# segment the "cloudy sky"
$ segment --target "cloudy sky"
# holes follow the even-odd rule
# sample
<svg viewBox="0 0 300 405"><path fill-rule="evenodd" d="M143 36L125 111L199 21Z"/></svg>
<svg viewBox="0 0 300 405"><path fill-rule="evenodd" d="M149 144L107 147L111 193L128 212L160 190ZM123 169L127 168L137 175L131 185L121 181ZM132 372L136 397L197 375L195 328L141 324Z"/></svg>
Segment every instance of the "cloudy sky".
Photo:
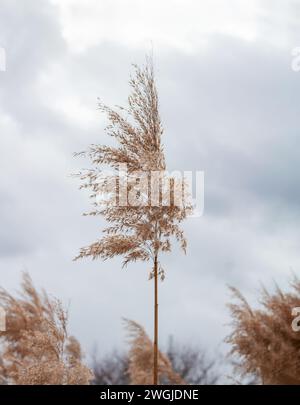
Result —
<svg viewBox="0 0 300 405"><path fill-rule="evenodd" d="M291 69L291 50L300 45L300 2L284 0L208 0L200 2L193 0L30 0L0 0L0 46L6 51L6 71L0 74L0 282L9 289L17 289L22 270L29 271L37 286L46 287L49 293L61 298L70 310L70 329L80 340L88 354L97 342L100 353L124 345L125 337L121 317L137 320L152 334L152 283L147 280L148 264L137 264L122 271L120 259L108 262L72 261L80 248L97 239L104 224L101 220L80 216L90 208L87 196L78 190L78 181L69 175L86 163L72 157L73 152L82 150L92 143L105 143L104 119L97 109L97 96L109 104L126 104L131 63L143 63L145 53L153 49L162 116L165 129L164 141L169 169L205 171L205 212L203 217L189 219L185 226L189 245L186 257L177 249L163 261L168 274L160 289L160 341L165 344L171 334L180 342L201 345L211 351L228 349L222 342L228 331L229 316L226 304L230 298L227 284L237 286L252 301L262 283L271 288L275 280L284 287L292 271L300 275L300 201L299 140L300 74Z"/></svg>

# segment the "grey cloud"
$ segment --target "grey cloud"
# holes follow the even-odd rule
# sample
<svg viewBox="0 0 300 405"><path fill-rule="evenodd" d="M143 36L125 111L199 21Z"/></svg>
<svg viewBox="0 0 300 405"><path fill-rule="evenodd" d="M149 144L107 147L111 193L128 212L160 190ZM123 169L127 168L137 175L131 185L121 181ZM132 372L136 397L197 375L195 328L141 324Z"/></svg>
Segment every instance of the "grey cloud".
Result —
<svg viewBox="0 0 300 405"><path fill-rule="evenodd" d="M229 319L225 305L229 298L226 285L233 284L252 294L260 282L270 283L273 277L280 281L286 278L290 267L299 268L298 250L299 238L295 230L299 224L298 104L300 76L290 70L290 49L276 47L268 41L247 42L225 36L211 36L207 38L208 48L189 53L163 47L154 51L165 132L166 155L171 169L206 170L206 204L204 218L189 220L185 227L189 241L189 249L186 258L176 247L174 254L163 259L168 278L161 288L161 338L164 342L172 332L182 339L201 341L211 347L218 346L227 332L223 325ZM131 62L143 62L144 50L128 48L117 43L107 41L77 54L71 54L63 39L57 10L46 2L26 1L26 7L15 1L3 1L1 5L1 40L9 50L9 69L3 76L0 72L0 166L0 274L4 284L16 285L19 280L15 276L24 263L37 282L65 300L71 300L71 326L88 350L96 340L106 349L123 343L121 316L132 318L144 324L151 334L152 322L152 288L147 279L147 266L141 263L122 272L119 260L108 262L71 262L79 248L99 237L103 222L79 216L88 209L87 196L77 191L77 183L67 175L87 163L72 159L72 153L92 143L105 142L103 119L97 110L97 97L111 104L124 104L128 91L127 82ZM77 125L75 111L74 120L58 109L37 84L42 74L47 74L50 85L72 99L77 97L82 105L99 119L98 123Z"/></svg>

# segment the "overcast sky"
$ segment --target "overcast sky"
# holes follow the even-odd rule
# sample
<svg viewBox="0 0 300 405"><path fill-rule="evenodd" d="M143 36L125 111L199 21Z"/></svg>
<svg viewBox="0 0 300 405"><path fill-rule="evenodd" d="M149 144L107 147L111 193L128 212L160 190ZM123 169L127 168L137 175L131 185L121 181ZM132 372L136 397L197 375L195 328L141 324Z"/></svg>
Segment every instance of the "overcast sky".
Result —
<svg viewBox="0 0 300 405"><path fill-rule="evenodd" d="M226 325L230 320L226 304L230 300L227 284L237 286L251 302L256 296L261 283L271 287L275 281L284 287L292 271L300 275L300 196L299 145L300 74L291 69L291 50L300 45L300 2L284 0L205 0L147 0L0 0L0 46L6 50L6 72L0 72L0 283L11 290L18 287L22 270L29 271L35 283L61 299L70 308L70 327L88 353L98 344L100 353L125 345L122 316L140 322L152 335L153 285L148 280L148 264L140 263L121 270L121 260L71 262L81 247L97 239L104 225L102 220L80 216L90 208L87 196L78 190L78 181L69 175L86 164L72 157L73 152L82 150L92 143L105 143L104 119L97 109L97 96L109 104L126 104L131 63L143 63L145 54L153 48L162 117L165 129L164 139L167 162L171 170L205 170L205 212L203 217L189 219L185 226L189 244L186 257L177 249L163 260L167 278L160 288L160 341L165 344L171 334L180 342L226 351L223 340L230 330Z"/></svg>

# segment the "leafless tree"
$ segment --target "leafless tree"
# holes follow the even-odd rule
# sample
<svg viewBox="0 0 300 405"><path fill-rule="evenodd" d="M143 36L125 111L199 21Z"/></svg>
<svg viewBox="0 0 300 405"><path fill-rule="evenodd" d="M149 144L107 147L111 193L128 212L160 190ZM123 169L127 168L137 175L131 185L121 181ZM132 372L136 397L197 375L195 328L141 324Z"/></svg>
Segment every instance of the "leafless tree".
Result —
<svg viewBox="0 0 300 405"><path fill-rule="evenodd" d="M135 382L151 382L151 354L153 345L142 329L139 326L134 328L133 340L131 342L131 349L129 353L113 351L102 358L98 358L94 353L92 366L95 378L93 384L100 385L108 385L113 384L126 385ZM219 363L216 359L212 360L199 348L184 346L174 343L173 338L169 340L164 356L168 363L162 363L159 384L165 384L180 383L202 385L212 385L217 384L220 380L220 374L218 370ZM167 364L169 372L171 370L171 379L166 371L165 364Z"/></svg>
<svg viewBox="0 0 300 405"><path fill-rule="evenodd" d="M173 368L188 384L201 385L216 385L220 379L220 375L218 371L219 363L219 358L211 359L209 357L203 350L192 346L184 345L180 345L174 342L172 338L170 338L166 353L171 362Z"/></svg>

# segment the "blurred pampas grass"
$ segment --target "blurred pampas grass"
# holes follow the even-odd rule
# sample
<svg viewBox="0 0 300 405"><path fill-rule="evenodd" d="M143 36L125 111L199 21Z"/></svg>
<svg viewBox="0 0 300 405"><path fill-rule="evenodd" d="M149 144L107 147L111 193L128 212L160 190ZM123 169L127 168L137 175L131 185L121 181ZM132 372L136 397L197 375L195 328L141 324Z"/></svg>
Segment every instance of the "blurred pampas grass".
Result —
<svg viewBox="0 0 300 405"><path fill-rule="evenodd" d="M229 305L233 322L232 321L233 333L227 338L227 342L232 345L231 353L238 356L240 360L237 365L236 370L241 376L250 375L254 375L264 384L300 385L300 334L294 331L292 327L293 316L292 315L292 309L296 307L300 307L300 279L295 279L291 284L292 290L288 293L282 291L278 286L273 294L269 293L266 289L262 289L259 301L262 308L253 310L241 293L236 288L230 288L237 303L232 303Z"/></svg>
<svg viewBox="0 0 300 405"><path fill-rule="evenodd" d="M92 377L91 371L83 364L80 344L73 336L69 336L67 328L68 316L60 301L54 298L50 298L45 291L38 292L35 288L29 275L24 272L21 287L21 292L15 296L12 295L4 289L0 287L0 306L6 311L6 331L0 333L0 380L1 384L36 385L62 385L89 384Z"/></svg>

